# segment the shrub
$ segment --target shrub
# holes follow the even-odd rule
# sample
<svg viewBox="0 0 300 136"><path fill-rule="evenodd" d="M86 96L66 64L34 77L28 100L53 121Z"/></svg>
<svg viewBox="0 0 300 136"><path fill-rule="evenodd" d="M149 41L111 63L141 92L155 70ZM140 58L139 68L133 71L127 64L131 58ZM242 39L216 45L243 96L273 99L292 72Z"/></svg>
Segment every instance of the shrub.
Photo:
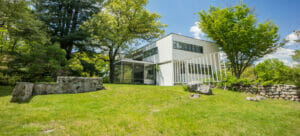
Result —
<svg viewBox="0 0 300 136"><path fill-rule="evenodd" d="M183 85L183 90L185 91L189 91L187 85Z"/></svg>
<svg viewBox="0 0 300 136"><path fill-rule="evenodd" d="M54 81L57 75L58 77L62 72L60 71L65 71L63 66L66 64L65 51L58 46L60 45L35 45L33 46L27 45L23 47L22 47L17 55L15 55L13 60L8 63L8 66L10 70L10 73L21 73L22 75L22 81L28 81L32 82L41 81Z"/></svg>
<svg viewBox="0 0 300 136"><path fill-rule="evenodd" d="M291 68L285 65L284 64L283 62L278 60L279 59L268 59L263 62L256 65L255 70L255 72L258 78L257 79L258 82L264 84L284 84L289 82L291 77Z"/></svg>
<svg viewBox="0 0 300 136"><path fill-rule="evenodd" d="M300 68L298 67L296 67L292 69L292 83L299 87L300 87Z"/></svg>
<svg viewBox="0 0 300 136"><path fill-rule="evenodd" d="M238 79L234 76L232 75L228 75L227 78L223 78L223 80L217 84L218 88L219 86L220 88L225 86L232 90L233 90L237 91L236 87L239 86L248 86L254 83L254 82L248 79L242 78Z"/></svg>
<svg viewBox="0 0 300 136"><path fill-rule="evenodd" d="M80 53L76 53L72 56L74 57L68 61L68 65L67 66L71 72L71 75L78 76L90 77L95 76L103 77L103 80L105 83L108 77L107 75L108 71L108 62L103 59L107 59L101 54L94 54Z"/></svg>
<svg viewBox="0 0 300 136"><path fill-rule="evenodd" d="M0 75L0 85L10 85L12 86L16 84L16 82L20 82L21 80L21 76L12 74L11 75L7 74L1 72Z"/></svg>

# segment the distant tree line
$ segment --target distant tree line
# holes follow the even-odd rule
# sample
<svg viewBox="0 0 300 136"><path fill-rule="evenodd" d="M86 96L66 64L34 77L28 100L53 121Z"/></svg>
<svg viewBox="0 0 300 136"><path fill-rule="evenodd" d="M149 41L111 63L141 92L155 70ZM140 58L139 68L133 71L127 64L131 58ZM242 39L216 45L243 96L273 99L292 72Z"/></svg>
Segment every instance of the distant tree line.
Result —
<svg viewBox="0 0 300 136"><path fill-rule="evenodd" d="M55 80L57 76L67 75L74 76L103 76L106 82L114 82L114 63L120 59L120 53L127 53L133 49L135 44L144 41L150 41L163 35L165 25L159 21L161 16L156 13L152 13L145 8L149 0L26 0L0 0L0 84L13 84L18 81L28 81L35 82L46 81L50 82ZM278 83L285 83L289 79L283 73L294 73L291 82L295 83L299 81L299 65L292 68L287 67L277 60L269 60L256 66L255 68L256 74L251 74L247 73L255 61L267 54L274 52L277 48L284 45L279 43L278 28L272 21L266 21L263 23L258 23L253 12L244 3L235 6L223 8L216 7L212 7L207 11L199 11L199 26L207 35L211 40L215 41L219 47L226 55L230 64L230 70L236 81L245 79L242 76L247 75L255 77L255 81ZM293 58L299 61L299 50Z"/></svg>
<svg viewBox="0 0 300 136"><path fill-rule="evenodd" d="M55 0L31 0L27 1L21 0L1 0L0 3L0 67L0 84L13 84L18 81L30 81L35 82L50 81L54 81L57 76L65 75L78 76L99 76L104 77L105 81L113 82L114 63L118 58L118 53L127 51L130 48L132 43L142 40L151 40L160 36L165 32L160 29L165 26L158 21L160 15L148 11L144 8L148 2L147 0L63 0L59 1Z"/></svg>

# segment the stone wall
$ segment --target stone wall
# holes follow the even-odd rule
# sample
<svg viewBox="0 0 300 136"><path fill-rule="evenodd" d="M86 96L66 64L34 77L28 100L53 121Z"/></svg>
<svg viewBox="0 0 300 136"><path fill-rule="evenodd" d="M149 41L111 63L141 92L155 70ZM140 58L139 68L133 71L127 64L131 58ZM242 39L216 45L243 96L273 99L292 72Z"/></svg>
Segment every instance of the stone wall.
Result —
<svg viewBox="0 0 300 136"><path fill-rule="evenodd" d="M52 94L73 93L80 93L94 91L103 89L103 87L102 78L98 77L58 77L56 83L39 83L19 82L17 83L15 88L13 91L11 102L24 102L29 100L32 95L39 95Z"/></svg>
<svg viewBox="0 0 300 136"><path fill-rule="evenodd" d="M294 101L300 102L300 88L294 85L270 85L266 86L260 85L256 86L252 85L253 86L235 86L231 88L237 90L244 92L248 92L253 94L257 94L268 98L282 99Z"/></svg>

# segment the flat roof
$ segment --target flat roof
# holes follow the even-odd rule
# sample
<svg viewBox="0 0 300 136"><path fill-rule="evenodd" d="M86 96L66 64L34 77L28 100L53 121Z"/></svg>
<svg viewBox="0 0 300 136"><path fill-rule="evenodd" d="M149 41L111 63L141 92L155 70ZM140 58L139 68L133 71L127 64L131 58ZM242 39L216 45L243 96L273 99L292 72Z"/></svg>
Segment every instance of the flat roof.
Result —
<svg viewBox="0 0 300 136"><path fill-rule="evenodd" d="M173 34L174 35L182 36L188 38L197 40L201 41L215 44L215 42L205 40L193 38L193 37L183 35L175 33L170 33L168 34L163 36L151 42L150 42L147 44L135 50L137 50L141 49L155 42L157 42L157 41L162 39L168 36Z"/></svg>
<svg viewBox="0 0 300 136"><path fill-rule="evenodd" d="M124 62L134 63L145 64L156 64L154 63L145 61L141 61L130 59L122 59L117 62L115 63Z"/></svg>

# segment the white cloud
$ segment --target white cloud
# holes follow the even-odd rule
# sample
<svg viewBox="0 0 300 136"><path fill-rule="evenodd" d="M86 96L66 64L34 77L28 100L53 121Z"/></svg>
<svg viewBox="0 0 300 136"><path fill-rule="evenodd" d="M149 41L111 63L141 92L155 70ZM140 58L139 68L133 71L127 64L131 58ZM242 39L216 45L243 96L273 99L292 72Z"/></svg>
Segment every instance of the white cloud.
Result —
<svg viewBox="0 0 300 136"><path fill-rule="evenodd" d="M281 48L279 48L273 53L269 54L265 56L259 60L254 63L257 64L264 61L264 60L268 59L272 59L276 58L280 60L281 61L283 61L285 65L292 66L296 63L292 60L291 54L292 55L294 55L294 51L296 51L292 49L288 49L280 47Z"/></svg>
<svg viewBox="0 0 300 136"><path fill-rule="evenodd" d="M294 41L299 39L299 38L296 32L294 32L288 35L287 36L285 39L289 41Z"/></svg>
<svg viewBox="0 0 300 136"><path fill-rule="evenodd" d="M300 30L293 32L286 36L285 40L289 41L285 44L285 48L296 49L298 49L299 51L300 47L300 43L298 42L296 42L296 40L300 40Z"/></svg>
<svg viewBox="0 0 300 136"><path fill-rule="evenodd" d="M206 39L205 36L206 38L206 34L203 32L202 31L198 26L198 23L200 22L195 22L195 24L191 27L190 28L190 32L192 32L194 37L194 38L198 39L202 39L202 40Z"/></svg>

